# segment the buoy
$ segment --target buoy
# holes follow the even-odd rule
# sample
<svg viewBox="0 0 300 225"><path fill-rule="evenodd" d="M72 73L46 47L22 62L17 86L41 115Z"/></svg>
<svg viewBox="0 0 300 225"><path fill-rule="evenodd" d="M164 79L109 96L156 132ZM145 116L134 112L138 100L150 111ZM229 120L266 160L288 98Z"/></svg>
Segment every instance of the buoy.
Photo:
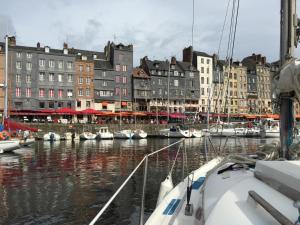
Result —
<svg viewBox="0 0 300 225"><path fill-rule="evenodd" d="M158 197L156 207L159 205L164 198L174 187L172 180L172 178L169 174L163 182L161 182L161 183Z"/></svg>

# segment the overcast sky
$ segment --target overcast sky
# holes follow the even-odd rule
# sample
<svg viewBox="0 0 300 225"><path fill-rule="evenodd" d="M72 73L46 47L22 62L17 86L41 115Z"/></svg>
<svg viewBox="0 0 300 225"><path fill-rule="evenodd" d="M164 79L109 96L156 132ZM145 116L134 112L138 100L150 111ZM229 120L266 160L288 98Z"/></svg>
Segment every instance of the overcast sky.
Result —
<svg viewBox="0 0 300 225"><path fill-rule="evenodd" d="M182 60L182 49L191 45L192 9L192 0L71 0L11 0L7 1L3 0L1 4L0 23L0 36L4 37L6 33L15 34L17 38L17 44L35 46L37 42L55 48L62 48L63 42L67 42L70 47L92 50L102 51L108 40L134 45L134 64L138 65L140 57L147 56L152 59L166 59L173 55ZM279 22L280 0L241 0L235 50L234 59L240 59L252 53L260 53L266 56L268 61L276 61L279 57ZM194 49L212 54L217 52L224 17L228 0L195 0ZM225 54L227 45L224 37L221 47L221 56ZM224 32L227 37L229 32ZM300 55L298 50L296 55Z"/></svg>

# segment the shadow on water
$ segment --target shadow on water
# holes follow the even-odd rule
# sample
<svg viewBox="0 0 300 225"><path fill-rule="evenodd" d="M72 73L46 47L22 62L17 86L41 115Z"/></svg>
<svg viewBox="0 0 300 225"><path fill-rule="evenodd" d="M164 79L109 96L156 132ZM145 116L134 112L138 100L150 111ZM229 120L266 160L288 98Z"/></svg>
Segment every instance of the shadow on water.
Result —
<svg viewBox="0 0 300 225"><path fill-rule="evenodd" d="M32 148L24 148L17 150L13 153L0 155L0 224L6 225L37 224L88 224L106 202L113 194L140 161L144 155L177 141L176 139L159 139L132 140L110 140L75 142L70 141L52 142L54 143L38 141ZM137 172L106 212L98 224L116 224L133 225L138 224L142 187L143 167ZM172 165L178 146L172 146L167 150L149 158L149 166L146 195L145 210L148 217L155 208L160 182L164 180ZM194 170L204 163L204 142L202 138L186 140L188 171ZM256 139L228 139L226 146L221 148L228 154L234 152L245 153L253 153L259 145L264 144L264 140ZM174 183L179 182L182 177L182 154L179 154L173 173ZM212 140L215 149L219 149L220 139L214 138ZM209 158L213 157L212 145L209 145ZM223 146L226 139L221 139ZM185 168L184 175L188 174Z"/></svg>

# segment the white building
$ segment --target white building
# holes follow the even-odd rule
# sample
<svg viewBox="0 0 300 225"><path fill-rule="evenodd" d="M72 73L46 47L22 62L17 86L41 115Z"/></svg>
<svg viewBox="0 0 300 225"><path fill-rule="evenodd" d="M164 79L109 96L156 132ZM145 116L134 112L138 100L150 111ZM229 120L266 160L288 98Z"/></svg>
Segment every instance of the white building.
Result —
<svg viewBox="0 0 300 225"><path fill-rule="evenodd" d="M212 96L212 90L213 70L213 56L207 54L207 53L195 51L193 53L193 63L196 67L199 72L200 76L200 100L199 98L200 110L202 112L207 112L208 109L210 96ZM213 107L213 101L211 101L210 109L214 108Z"/></svg>

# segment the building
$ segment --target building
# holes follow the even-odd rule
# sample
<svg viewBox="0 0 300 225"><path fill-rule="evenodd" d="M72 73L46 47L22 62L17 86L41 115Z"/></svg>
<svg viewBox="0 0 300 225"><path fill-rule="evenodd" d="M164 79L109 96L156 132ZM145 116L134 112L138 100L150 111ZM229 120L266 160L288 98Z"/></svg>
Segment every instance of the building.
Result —
<svg viewBox="0 0 300 225"><path fill-rule="evenodd" d="M249 109L249 113L255 113L259 114L272 113L273 111L271 101L271 79L272 75L271 74L270 65L266 61L266 57L261 56L261 54L253 54L247 57L242 60L243 65L247 67L248 101L247 99Z"/></svg>
<svg viewBox="0 0 300 225"><path fill-rule="evenodd" d="M94 88L95 108L99 110L120 111L132 111L132 85L133 55L133 45L128 45L126 46L122 44L117 45L113 43L109 42L105 47L103 55L101 55L97 58L94 59L94 67L95 71Z"/></svg>
<svg viewBox="0 0 300 225"><path fill-rule="evenodd" d="M191 112L196 112L198 108L200 92L199 73L194 66L189 63L185 62L177 61L175 57L172 57L170 63L168 60L164 61L160 60L149 60L147 56L141 60L140 67L151 77L151 81L150 86L152 90L151 100L149 102L149 107L151 112L160 111L166 112L169 108L169 113L174 113L178 112L183 113L188 111Z"/></svg>
<svg viewBox="0 0 300 225"><path fill-rule="evenodd" d="M209 107L211 109L215 107L211 103L212 90L213 70L213 56L207 54L207 53L197 51L193 51L193 65L196 67L200 74L200 99L199 97L200 111L203 112L207 112Z"/></svg>
<svg viewBox="0 0 300 225"><path fill-rule="evenodd" d="M76 110L84 110L90 108L94 109L94 65L93 56L91 55L85 54L85 52L78 52L76 56L75 65L76 76L75 81L76 104L75 107Z"/></svg>
<svg viewBox="0 0 300 225"><path fill-rule="evenodd" d="M5 48L4 43L0 43L0 86L1 84L0 91L0 109L2 112L4 108L4 104L5 88L4 90L3 86L5 82Z"/></svg>
<svg viewBox="0 0 300 225"><path fill-rule="evenodd" d="M36 47L17 46L15 37L11 37L9 41L9 53L8 58L10 87L9 90L11 105L10 110L30 110L53 109L67 107L74 108L75 104L74 91L75 65L75 55L69 53L67 48L60 49L52 49L48 46L41 47L39 42Z"/></svg>
<svg viewBox="0 0 300 225"><path fill-rule="evenodd" d="M151 85L151 77L141 68L134 68L133 71L132 78L133 98L133 111L149 111L149 105L150 103L152 90Z"/></svg>

